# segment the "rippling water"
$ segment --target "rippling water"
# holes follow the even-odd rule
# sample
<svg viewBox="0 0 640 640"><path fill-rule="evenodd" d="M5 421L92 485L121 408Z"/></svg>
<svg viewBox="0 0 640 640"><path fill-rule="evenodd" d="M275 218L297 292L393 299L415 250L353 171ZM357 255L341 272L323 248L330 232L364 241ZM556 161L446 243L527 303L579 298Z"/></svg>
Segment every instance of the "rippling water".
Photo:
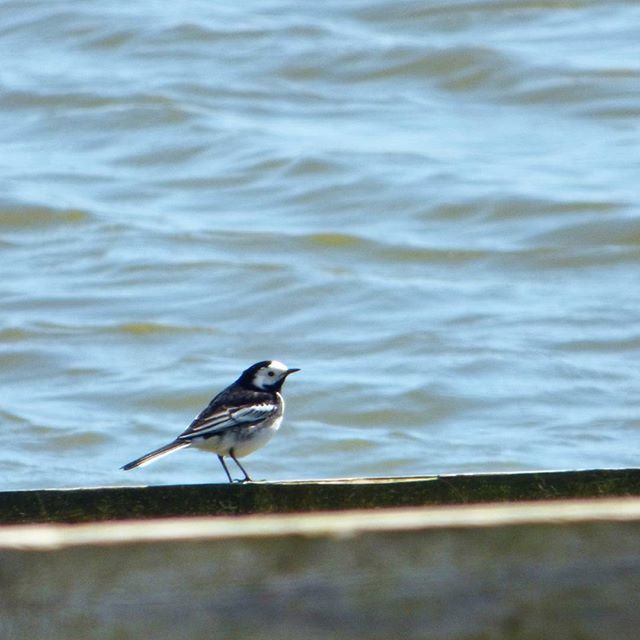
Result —
<svg viewBox="0 0 640 640"><path fill-rule="evenodd" d="M636 465L640 455L638 360L640 355L640 220L638 216L640 83L640 5L635 2L568 1L344 2L153 2L15 0L0 3L0 109L2 192L0 199L0 423L2 488L223 481L216 457L188 450L130 474L117 470L121 464L173 438L211 397L254 361L274 357L305 370L286 384L287 416L280 434L245 465L255 477L273 479Z"/></svg>

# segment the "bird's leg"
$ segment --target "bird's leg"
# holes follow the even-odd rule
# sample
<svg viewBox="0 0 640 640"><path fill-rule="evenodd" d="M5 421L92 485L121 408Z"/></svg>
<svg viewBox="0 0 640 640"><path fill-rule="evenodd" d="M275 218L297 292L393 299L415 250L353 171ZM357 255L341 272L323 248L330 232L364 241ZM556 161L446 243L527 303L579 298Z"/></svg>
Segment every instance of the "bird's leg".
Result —
<svg viewBox="0 0 640 640"><path fill-rule="evenodd" d="M224 460L223 456L219 455L218 454L218 458L223 467L226 474L228 478L230 483L233 483L233 480L225 463Z"/></svg>
<svg viewBox="0 0 640 640"><path fill-rule="evenodd" d="M232 448L231 450L230 448L229 454L236 464L240 469L243 473L245 477L244 478L241 482L243 482L252 481L250 477L244 468L237 459Z"/></svg>

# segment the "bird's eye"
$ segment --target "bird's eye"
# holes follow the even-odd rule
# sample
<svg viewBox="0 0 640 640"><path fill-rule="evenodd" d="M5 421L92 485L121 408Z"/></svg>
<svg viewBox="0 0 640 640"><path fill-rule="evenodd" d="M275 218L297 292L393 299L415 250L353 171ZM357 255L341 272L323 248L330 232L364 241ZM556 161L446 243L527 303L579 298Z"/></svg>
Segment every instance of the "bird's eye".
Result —
<svg viewBox="0 0 640 640"><path fill-rule="evenodd" d="M272 371L269 371L268 374L271 378L272 377L276 374Z"/></svg>

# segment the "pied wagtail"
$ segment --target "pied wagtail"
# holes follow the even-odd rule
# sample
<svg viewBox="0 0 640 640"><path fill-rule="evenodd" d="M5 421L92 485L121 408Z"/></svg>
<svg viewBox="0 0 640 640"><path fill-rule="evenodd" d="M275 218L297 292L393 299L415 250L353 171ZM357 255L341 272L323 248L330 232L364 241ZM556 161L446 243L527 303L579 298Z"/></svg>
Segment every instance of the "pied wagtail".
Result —
<svg viewBox="0 0 640 640"><path fill-rule="evenodd" d="M231 457L243 473L245 482L252 480L237 458L245 456L267 444L279 428L283 418L285 404L280 391L288 375L300 369L288 367L281 362L273 360L259 362L246 369L237 380L213 398L208 405L174 441L123 466L122 469L127 470L142 466L180 449L192 446L216 453L230 482L234 482L224 460L225 455Z"/></svg>

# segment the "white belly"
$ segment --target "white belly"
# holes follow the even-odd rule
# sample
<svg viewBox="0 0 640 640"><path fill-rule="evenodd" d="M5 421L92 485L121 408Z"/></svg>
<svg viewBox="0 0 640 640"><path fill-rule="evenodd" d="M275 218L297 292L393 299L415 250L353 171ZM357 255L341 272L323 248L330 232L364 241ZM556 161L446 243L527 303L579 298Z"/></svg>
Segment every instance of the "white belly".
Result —
<svg viewBox="0 0 640 640"><path fill-rule="evenodd" d="M203 450L210 451L222 456L228 456L232 448L237 458L245 457L268 443L278 430L282 421L282 414L270 422L251 427L243 427L237 430L230 429L217 436L213 436L207 439L193 439L193 446Z"/></svg>

